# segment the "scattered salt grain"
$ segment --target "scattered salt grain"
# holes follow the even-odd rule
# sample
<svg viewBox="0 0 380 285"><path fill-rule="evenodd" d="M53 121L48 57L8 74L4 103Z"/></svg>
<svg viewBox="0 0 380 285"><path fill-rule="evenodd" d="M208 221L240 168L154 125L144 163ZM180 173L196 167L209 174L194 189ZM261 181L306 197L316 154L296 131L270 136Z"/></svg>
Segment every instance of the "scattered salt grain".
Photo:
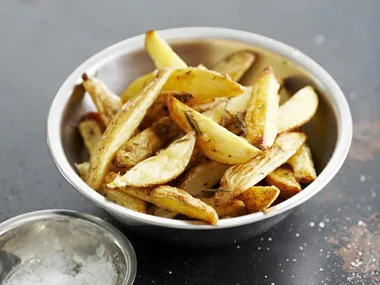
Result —
<svg viewBox="0 0 380 285"><path fill-rule="evenodd" d="M319 225L320 228L324 228L324 226L325 226L323 222L320 222Z"/></svg>
<svg viewBox="0 0 380 285"><path fill-rule="evenodd" d="M172 273L172 271L167 272L171 275Z"/></svg>
<svg viewBox="0 0 380 285"><path fill-rule="evenodd" d="M361 182L365 182L366 178L366 176L364 175L360 175L360 180Z"/></svg>
<svg viewBox="0 0 380 285"><path fill-rule="evenodd" d="M240 249L240 245L237 245L237 249Z"/></svg>
<svg viewBox="0 0 380 285"><path fill-rule="evenodd" d="M4 285L49 285L53 284L58 285L112 285L116 284L118 274L112 260L105 256L99 253L84 260L77 256L65 251L51 252L35 256L31 259L23 262L23 264L16 269L5 282Z"/></svg>
<svg viewBox="0 0 380 285"><path fill-rule="evenodd" d="M359 220L358 223L359 227L360 226L364 224L363 221Z"/></svg>
<svg viewBox="0 0 380 285"><path fill-rule="evenodd" d="M272 238L270 237L269 236L268 241L272 241Z"/></svg>
<svg viewBox="0 0 380 285"><path fill-rule="evenodd" d="M295 234L297 238L298 237L301 235L298 233Z"/></svg>
<svg viewBox="0 0 380 285"><path fill-rule="evenodd" d="M310 227L314 227L315 225L315 223L314 222L310 222Z"/></svg>

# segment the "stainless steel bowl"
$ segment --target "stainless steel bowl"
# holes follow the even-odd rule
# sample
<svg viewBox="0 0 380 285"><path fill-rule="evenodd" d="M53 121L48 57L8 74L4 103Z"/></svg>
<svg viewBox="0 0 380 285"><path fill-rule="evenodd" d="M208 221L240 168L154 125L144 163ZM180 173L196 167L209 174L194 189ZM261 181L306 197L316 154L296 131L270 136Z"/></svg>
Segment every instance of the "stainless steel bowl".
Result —
<svg viewBox="0 0 380 285"><path fill-rule="evenodd" d="M72 211L62 210L43 210L24 214L11 219L0 224L0 283L8 278L7 274L12 273L13 269L26 263L37 256L54 252L64 251L75 256L80 259L85 260L90 257L96 255L108 258L112 261L119 274L116 285L126 285L133 284L136 275L137 263L135 254L133 248L127 239L120 231L110 224L96 217Z"/></svg>
<svg viewBox="0 0 380 285"><path fill-rule="evenodd" d="M349 149L352 137L352 121L348 104L340 88L330 75L320 66L298 50L274 40L255 34L242 31L219 28L181 28L161 31L159 33L189 65L195 66L201 63L210 66L225 56L237 50L246 49L254 51L257 56L256 62L241 81L245 84L250 84L255 75L266 66L272 65L278 78L287 78L286 85L293 92L308 84L312 84L319 93L320 103L316 116L304 128L313 153L318 174L318 178L300 193L275 207L274 211L266 214L260 212L236 218L221 220L217 226L212 226L201 223L160 218L132 211L110 202L86 185L75 171L73 164L84 160L84 147L76 129L78 122L85 112L94 109L93 104L81 85L81 75L85 72L90 75L96 75L117 93L121 93L125 86L139 76L154 69L153 63L144 50L144 34L118 43L93 56L77 68L62 85L53 100L47 122L47 142L53 160L64 177L75 189L130 227L137 231L162 238L168 241L190 245L215 246L240 241L264 232L287 216L290 211L316 194L331 180L343 164Z"/></svg>

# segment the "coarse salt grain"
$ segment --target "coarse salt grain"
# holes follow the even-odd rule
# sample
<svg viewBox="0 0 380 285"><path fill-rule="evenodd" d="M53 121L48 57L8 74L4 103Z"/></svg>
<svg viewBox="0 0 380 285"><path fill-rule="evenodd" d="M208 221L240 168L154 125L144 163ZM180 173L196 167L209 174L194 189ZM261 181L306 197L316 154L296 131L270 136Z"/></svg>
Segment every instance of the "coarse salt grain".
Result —
<svg viewBox="0 0 380 285"><path fill-rule="evenodd" d="M115 285L117 280L117 271L112 261L107 257L103 256L97 252L97 254L84 260L75 256L71 253L64 251L58 252L50 252L35 256L28 261L24 261L22 265L15 269L15 270L5 282L4 285L88 285Z"/></svg>

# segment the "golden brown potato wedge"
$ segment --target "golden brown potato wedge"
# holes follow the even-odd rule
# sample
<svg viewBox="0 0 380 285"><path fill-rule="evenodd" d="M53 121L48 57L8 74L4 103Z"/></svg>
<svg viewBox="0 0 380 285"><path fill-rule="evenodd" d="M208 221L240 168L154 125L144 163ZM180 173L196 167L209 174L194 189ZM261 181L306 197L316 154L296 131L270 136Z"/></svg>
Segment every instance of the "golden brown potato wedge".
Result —
<svg viewBox="0 0 380 285"><path fill-rule="evenodd" d="M239 164L244 163L261 153L261 151L251 145L244 139L233 134L210 119L182 103L173 97L169 97L168 102L168 106L169 112L173 120L186 132L195 130L197 138L197 145L198 147L204 155L217 162L225 164Z"/></svg>
<svg viewBox="0 0 380 285"><path fill-rule="evenodd" d="M115 180L107 185L110 188L114 187L116 188L125 186L146 187L163 184L172 180L179 176L185 169L191 157L195 143L195 137L193 133L189 133L178 140L174 141L169 147L159 153L155 156L146 159L136 165L128 171L122 176L118 176Z"/></svg>
<svg viewBox="0 0 380 285"><path fill-rule="evenodd" d="M75 163L75 167L77 168L79 175L84 181L88 173L90 165L89 162L83 162L81 163Z"/></svg>
<svg viewBox="0 0 380 285"><path fill-rule="evenodd" d="M186 68L187 66L185 62L176 54L165 40L160 37L156 31L151 30L146 33L145 44L145 48L148 53L153 60L157 69L160 69L168 67L177 68Z"/></svg>
<svg viewBox="0 0 380 285"><path fill-rule="evenodd" d="M280 190L274 186L253 186L237 197L244 202L249 214L252 213L265 210L272 205L272 204L280 194Z"/></svg>
<svg viewBox="0 0 380 285"><path fill-rule="evenodd" d="M230 79L229 77L207 69L201 69L193 67L187 67L189 68L177 69L175 70L166 83L163 89L162 93L175 92L191 93L195 97L189 101L188 104L195 105L203 103L219 97L233 97L242 94L244 91L244 87ZM129 100L138 94L147 82L151 81L154 75L144 75L143 78L139 78L128 87L122 96L123 101Z"/></svg>
<svg viewBox="0 0 380 285"><path fill-rule="evenodd" d="M79 132L83 139L85 145L90 155L91 156L94 151L96 145L101 138L103 133L103 131L100 125L96 119L87 119L80 122L78 128Z"/></svg>
<svg viewBox="0 0 380 285"><path fill-rule="evenodd" d="M243 193L248 189L256 185L260 181L277 168L283 164L292 156L296 153L296 152L306 140L306 135L302 133L292 132L284 133L278 136L273 146L265 151L260 155L251 160L247 163L234 166L228 169L222 178L221 183L221 189L229 190L232 192L220 191L215 194L215 202L217 205L224 204Z"/></svg>
<svg viewBox="0 0 380 285"><path fill-rule="evenodd" d="M124 192L118 190L108 189L105 192L104 196L109 200L122 206L135 211L143 213L147 213L147 202L143 200L129 195Z"/></svg>
<svg viewBox="0 0 380 285"><path fill-rule="evenodd" d="M231 79L235 81L239 81L244 74L253 63L255 59L254 53L247 51L238 51L227 57L223 59L215 65L212 69L222 74L228 74L231 78Z"/></svg>
<svg viewBox="0 0 380 285"><path fill-rule="evenodd" d="M157 70L153 71L140 77L135 80L129 85L126 88L123 92L121 96L121 98L124 103L132 99L136 96L147 86L154 80L157 75Z"/></svg>
<svg viewBox="0 0 380 285"><path fill-rule="evenodd" d="M213 197L209 198L201 197L200 200L204 202L208 205L214 208L220 218L229 217L236 217L244 215L247 213L246 206L242 200L236 199L231 200L230 202L222 205L216 206L215 207L214 199Z"/></svg>
<svg viewBox="0 0 380 285"><path fill-rule="evenodd" d="M294 174L298 182L303 183L309 183L313 182L316 178L316 172L314 166L310 149L306 143L305 144L301 146L299 150L288 160L288 164L293 168Z"/></svg>
<svg viewBox="0 0 380 285"><path fill-rule="evenodd" d="M115 94L110 90L108 88L103 82L96 78L88 78L87 74L83 74L82 79L83 77L83 85L86 90L90 95L100 115L105 126L108 126L112 120L115 114L120 110L122 106L122 102L120 97Z"/></svg>
<svg viewBox="0 0 380 285"><path fill-rule="evenodd" d="M101 140L98 143L90 159L90 169L86 181L89 186L96 190L100 188L104 177L116 153L121 146L125 144L132 135L144 117L147 110L156 99L159 94L162 87L171 75L172 71L173 70L167 69L159 72L157 78L148 85L139 96L123 105L122 109L117 113L103 135Z"/></svg>
<svg viewBox="0 0 380 285"><path fill-rule="evenodd" d="M297 181L295 177L292 169L286 165L284 165L276 169L265 178L265 180L268 185L272 185L277 187L281 192L280 195L283 197L288 198L298 193L302 190L301 186Z"/></svg>
<svg viewBox="0 0 380 285"><path fill-rule="evenodd" d="M170 78L164 87L164 91L173 91L190 93L195 97L187 103L190 105L194 105L203 103L219 97L233 97L242 94L244 90L244 87L225 76L219 73L210 70L191 67L187 68L175 70Z"/></svg>
<svg viewBox="0 0 380 285"><path fill-rule="evenodd" d="M138 163L153 155L162 148L170 141L180 134L181 130L174 122L170 117L164 117L152 125L152 127L148 128L141 132L131 139L123 146L117 151L114 161L114 163L117 167L124 168L129 168L134 166Z"/></svg>
<svg viewBox="0 0 380 285"><path fill-rule="evenodd" d="M218 216L215 210L200 200L191 196L191 195L184 191L180 189L174 187L166 186L160 186L152 190L150 194L151 202L156 205L166 209L173 212L177 212L185 215L189 217L205 221L211 224L216 225L218 221Z"/></svg>
<svg viewBox="0 0 380 285"><path fill-rule="evenodd" d="M311 86L307 86L300 90L281 106L279 110L278 123L278 131L279 133L296 129L311 120L315 113L318 107L318 96L314 90Z"/></svg>
<svg viewBox="0 0 380 285"><path fill-rule="evenodd" d="M210 188L219 182L225 172L229 167L229 165L221 164L214 161L207 160L199 163L190 168L184 175L181 179L178 184L178 188L182 189L192 195L200 195L201 191L205 189Z"/></svg>
<svg viewBox="0 0 380 285"><path fill-rule="evenodd" d="M279 87L272 69L270 67L265 69L259 74L254 83L252 93L248 103L248 106L245 117L246 127L246 138L251 144L261 149L266 149L272 146L277 134L277 123L279 104L279 98L278 93Z"/></svg>
<svg viewBox="0 0 380 285"><path fill-rule="evenodd" d="M169 210L163 208L155 205L152 205L150 208L148 213L155 216L172 219L176 216L178 215L178 213L169 211Z"/></svg>

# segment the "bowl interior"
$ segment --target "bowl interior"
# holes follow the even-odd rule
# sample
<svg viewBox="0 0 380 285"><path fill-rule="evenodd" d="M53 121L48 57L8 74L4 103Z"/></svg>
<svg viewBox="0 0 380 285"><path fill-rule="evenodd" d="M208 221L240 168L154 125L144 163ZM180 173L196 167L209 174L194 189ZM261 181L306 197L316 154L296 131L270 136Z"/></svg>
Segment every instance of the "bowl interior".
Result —
<svg viewBox="0 0 380 285"><path fill-rule="evenodd" d="M6 265L12 262L15 268L19 265L28 264L33 260L42 256L52 256L56 254L68 254L71 261L71 256L77 261L84 264L90 260L109 259L112 263L119 274L117 284L123 284L126 279L127 265L128 262L118 240L110 233L100 226L89 221L64 215L56 215L52 217L42 217L24 221L8 228L6 232L0 234L0 251L1 255L0 264Z"/></svg>
<svg viewBox="0 0 380 285"><path fill-rule="evenodd" d="M202 63L210 69L218 61L232 53L239 50L252 50L256 55L255 62L242 79L241 83L248 86L252 83L256 75L265 67L272 66L278 79L285 79L285 86L293 93L307 85L312 85L318 92L320 101L317 113L311 121L301 129L308 135L308 142L312 151L317 172L321 172L327 164L332 156L337 142L337 120L331 103L328 96L324 94L317 82L311 75L291 61L279 55L267 50L241 42L223 39L197 39L182 41L168 41L173 48L188 65L195 66ZM154 70L154 64L143 48L131 52L127 52L104 62L94 70L88 70L89 75L95 75L117 94L121 94L125 87L139 76ZM88 159L82 140L77 130L77 126L82 117L86 112L96 110L90 98L81 85L77 85L74 89L69 101L65 108L62 123L62 142L65 153L72 166ZM81 82L79 77L76 82Z"/></svg>

